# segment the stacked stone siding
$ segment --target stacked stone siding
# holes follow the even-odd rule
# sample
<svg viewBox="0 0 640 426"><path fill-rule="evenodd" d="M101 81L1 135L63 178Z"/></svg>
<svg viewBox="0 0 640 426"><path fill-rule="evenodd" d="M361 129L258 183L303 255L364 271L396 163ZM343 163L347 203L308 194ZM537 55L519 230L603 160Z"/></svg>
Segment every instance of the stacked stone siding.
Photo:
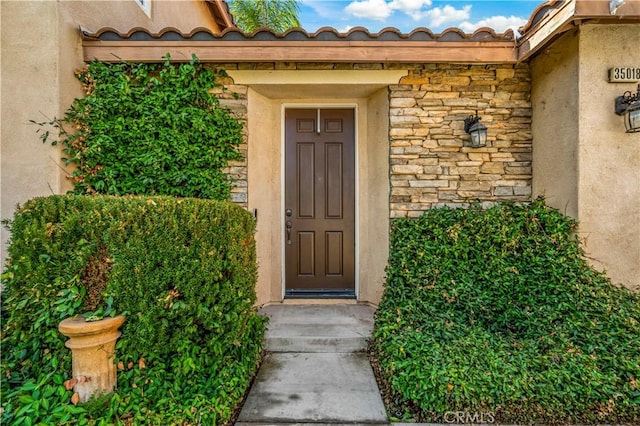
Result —
<svg viewBox="0 0 640 426"><path fill-rule="evenodd" d="M332 70L407 69L408 75L389 88L390 104L389 118L390 170L390 209L392 217L418 216L426 209L445 205L465 207L474 202L491 203L502 201L529 201L531 197L531 125L530 74L528 65L383 64L267 63L213 64L215 69L290 70ZM247 87L235 84L230 78L220 78L224 88L215 90L222 106L229 108L244 124L244 140L240 148L245 160L230 164L228 171L233 181L232 200L246 207L248 199L247 186ZM488 128L488 140L486 148L463 148L463 141L470 137L464 131L464 119L476 112Z"/></svg>
<svg viewBox="0 0 640 426"><path fill-rule="evenodd" d="M392 217L418 216L426 209L443 205L466 206L474 202L529 201L531 196L531 127L530 75L528 66L492 65L485 66L433 64L414 69L396 85L390 86L390 208ZM487 147L479 148L463 148L463 140L470 138L464 131L464 119L477 111L488 131Z"/></svg>
<svg viewBox="0 0 640 426"><path fill-rule="evenodd" d="M247 179L248 173L247 160L248 146L247 107L248 103L247 94L248 90L247 86L239 85L235 85L231 79L227 77L220 77L217 81L221 86L211 91L218 97L221 106L230 110L235 118L237 118L243 125L243 139L238 149L242 156L241 160L230 162L226 170L233 183L230 200L246 208L248 207L248 183Z"/></svg>

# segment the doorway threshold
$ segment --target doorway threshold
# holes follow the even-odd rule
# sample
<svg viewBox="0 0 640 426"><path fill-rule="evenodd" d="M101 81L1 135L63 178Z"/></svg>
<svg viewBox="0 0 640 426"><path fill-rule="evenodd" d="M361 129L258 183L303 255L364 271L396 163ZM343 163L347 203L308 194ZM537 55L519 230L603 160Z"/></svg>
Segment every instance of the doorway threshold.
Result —
<svg viewBox="0 0 640 426"><path fill-rule="evenodd" d="M355 298L351 299L347 299L343 298L339 299L335 298L287 298L278 304L286 305L355 305L360 304ZM272 304L277 304L279 303L269 303Z"/></svg>
<svg viewBox="0 0 640 426"><path fill-rule="evenodd" d="M285 293L285 299L342 299L340 300L349 299L356 299L355 291L351 290L340 290L326 291L304 290L287 290Z"/></svg>

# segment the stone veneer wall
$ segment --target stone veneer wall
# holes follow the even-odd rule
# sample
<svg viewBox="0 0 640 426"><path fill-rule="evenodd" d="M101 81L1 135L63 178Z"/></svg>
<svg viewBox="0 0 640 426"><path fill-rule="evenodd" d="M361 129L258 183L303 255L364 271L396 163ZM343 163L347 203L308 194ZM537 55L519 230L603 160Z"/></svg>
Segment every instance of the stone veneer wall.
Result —
<svg viewBox="0 0 640 426"><path fill-rule="evenodd" d="M211 91L218 97L221 106L230 110L235 118L239 120L243 125L243 139L238 149L242 155L242 159L237 161L231 161L226 170L233 183L230 200L246 208L248 207L248 175L247 171L248 133L248 127L247 122L248 118L247 109L248 101L247 97L248 87L243 85L237 85L233 84L233 80L228 77L220 76L216 81L222 86ZM216 69L226 69L216 65Z"/></svg>
<svg viewBox="0 0 640 426"><path fill-rule="evenodd" d="M528 65L465 65L433 64L414 69L396 85L390 86L390 179L391 183L390 208L392 217L418 216L427 208L442 206L466 206L474 202L529 201L531 197L531 181L532 141L531 130L530 73ZM482 148L463 148L463 140L469 138L464 129L464 119L477 111L488 131L487 146Z"/></svg>
<svg viewBox="0 0 640 426"><path fill-rule="evenodd" d="M530 201L532 148L531 131L530 74L529 65L381 64L234 63L230 64L211 64L215 69L285 70L352 69L365 71L369 69L407 69L408 75L389 88L390 104L390 217L418 216L426 209L445 205L463 207L475 202L491 203L503 201ZM225 88L215 90L223 107L229 108L244 124L244 141L239 148L246 160L247 150L247 86L237 85L227 76L218 80ZM481 148L463 148L463 140L469 137L464 131L464 119L477 110L488 130L488 146ZM230 164L228 171L233 181L232 200L246 207L248 198L247 187L247 162L243 160Z"/></svg>

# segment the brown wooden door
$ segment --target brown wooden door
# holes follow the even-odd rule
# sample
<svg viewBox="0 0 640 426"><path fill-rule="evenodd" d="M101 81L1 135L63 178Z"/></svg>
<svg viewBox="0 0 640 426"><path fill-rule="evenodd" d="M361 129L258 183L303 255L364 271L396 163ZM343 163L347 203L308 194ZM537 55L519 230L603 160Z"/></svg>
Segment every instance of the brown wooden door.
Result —
<svg viewBox="0 0 640 426"><path fill-rule="evenodd" d="M283 217L285 224L285 264L286 294L290 296L355 296L355 138L353 109L287 109L285 121L285 210Z"/></svg>

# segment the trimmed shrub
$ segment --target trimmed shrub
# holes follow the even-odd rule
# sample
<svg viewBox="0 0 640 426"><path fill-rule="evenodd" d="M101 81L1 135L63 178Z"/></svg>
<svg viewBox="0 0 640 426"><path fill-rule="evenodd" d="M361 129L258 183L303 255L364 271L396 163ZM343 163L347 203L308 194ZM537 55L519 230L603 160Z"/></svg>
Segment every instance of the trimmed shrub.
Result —
<svg viewBox="0 0 640 426"><path fill-rule="evenodd" d="M419 218L394 220L392 227L391 250L383 299L377 312L371 348L392 413L397 416L432 422L445 422L461 413L466 422L475 418L521 423L611 423L640 422L640 295L612 285L605 275L594 270L587 263L575 232L578 223L546 206L540 199L527 206L505 204L487 209L433 209Z"/></svg>
<svg viewBox="0 0 640 426"><path fill-rule="evenodd" d="M256 268L254 237L254 221L250 214L238 206L228 202L164 197L118 197L69 195L33 199L19 209L10 225L12 235L7 266L2 276L4 288L2 296L2 424L223 424L228 422L248 387L258 365L265 321L254 311ZM69 402L72 396L62 383L71 376L71 353L64 346L65 337L56 330L60 320L87 312L96 317L125 313L127 318L117 345L118 389L114 394L75 406Z"/></svg>

